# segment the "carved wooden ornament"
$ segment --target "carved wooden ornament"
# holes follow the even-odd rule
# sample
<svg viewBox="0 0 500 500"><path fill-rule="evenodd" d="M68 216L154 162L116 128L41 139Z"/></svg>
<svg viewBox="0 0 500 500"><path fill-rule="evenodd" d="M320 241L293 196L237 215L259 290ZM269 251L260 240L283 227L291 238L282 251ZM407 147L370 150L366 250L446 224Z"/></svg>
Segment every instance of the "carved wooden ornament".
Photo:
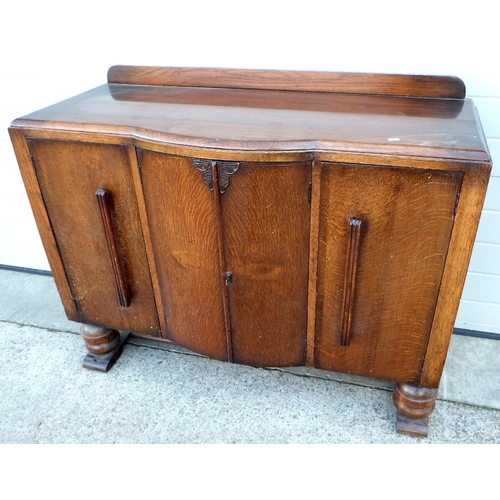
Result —
<svg viewBox="0 0 500 500"><path fill-rule="evenodd" d="M203 159L198 159L194 158L192 161L195 168L201 172L205 183L206 183L210 190L213 190L213 180L212 169L215 165L218 170L218 181L220 194L224 193L229 185L230 177L239 169L239 162L229 162L215 161Z"/></svg>

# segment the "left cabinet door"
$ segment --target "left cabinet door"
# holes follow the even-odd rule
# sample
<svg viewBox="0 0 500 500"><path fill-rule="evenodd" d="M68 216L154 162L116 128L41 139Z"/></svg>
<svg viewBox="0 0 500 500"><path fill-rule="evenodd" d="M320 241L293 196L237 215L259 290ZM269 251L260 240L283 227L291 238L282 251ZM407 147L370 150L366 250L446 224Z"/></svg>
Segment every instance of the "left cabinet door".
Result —
<svg viewBox="0 0 500 500"><path fill-rule="evenodd" d="M45 205L75 303L81 322L132 332L142 335L159 337L160 330L140 219L130 171L130 163L127 148L122 146L35 139L30 139L28 143Z"/></svg>
<svg viewBox="0 0 500 500"><path fill-rule="evenodd" d="M219 211L212 180L212 161L206 160L199 165L189 158L139 149L138 158L150 235L167 327L167 338L177 344L204 355L221 360L229 360L227 326L227 319L224 304L223 270L221 266L222 253L220 233Z"/></svg>

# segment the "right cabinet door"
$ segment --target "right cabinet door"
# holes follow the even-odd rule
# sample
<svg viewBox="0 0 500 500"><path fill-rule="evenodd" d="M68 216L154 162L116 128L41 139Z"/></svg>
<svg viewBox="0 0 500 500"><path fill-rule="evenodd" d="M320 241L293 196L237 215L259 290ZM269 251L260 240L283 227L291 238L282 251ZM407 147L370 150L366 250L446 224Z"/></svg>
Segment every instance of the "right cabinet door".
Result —
<svg viewBox="0 0 500 500"><path fill-rule="evenodd" d="M228 288L228 302L231 327L232 356L234 362L261 366L294 366L304 364L306 352L307 299L310 221L309 188L311 180L311 165L302 163L240 163L238 170L232 177L228 188L220 197L226 271L231 273Z"/></svg>
<svg viewBox="0 0 500 500"><path fill-rule="evenodd" d="M433 170L334 164L323 164L321 176L315 350L315 366L325 369L397 381L413 381L418 378L426 350L454 219L455 208L461 185L462 173Z"/></svg>

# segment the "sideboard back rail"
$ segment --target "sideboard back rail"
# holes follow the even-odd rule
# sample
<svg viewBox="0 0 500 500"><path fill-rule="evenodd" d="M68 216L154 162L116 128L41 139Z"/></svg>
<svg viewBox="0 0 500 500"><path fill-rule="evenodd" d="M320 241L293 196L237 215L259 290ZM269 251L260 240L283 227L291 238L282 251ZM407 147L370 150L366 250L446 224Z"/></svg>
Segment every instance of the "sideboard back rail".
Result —
<svg viewBox="0 0 500 500"><path fill-rule="evenodd" d="M462 80L453 76L435 76L351 73L339 73L308 71L248 70L234 69L156 67L142 66L118 66L110 67L108 74L108 83L117 84L225 88L299 91L379 95L449 99L464 99L466 92L465 86Z"/></svg>

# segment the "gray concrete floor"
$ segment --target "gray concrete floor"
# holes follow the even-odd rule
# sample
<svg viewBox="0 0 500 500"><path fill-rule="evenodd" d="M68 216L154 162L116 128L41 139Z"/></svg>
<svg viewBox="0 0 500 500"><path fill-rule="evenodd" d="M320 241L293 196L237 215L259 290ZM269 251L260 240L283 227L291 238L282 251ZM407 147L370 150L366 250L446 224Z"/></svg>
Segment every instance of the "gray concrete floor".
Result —
<svg viewBox="0 0 500 500"><path fill-rule="evenodd" d="M79 335L79 325L66 319L52 278L0 269L0 443L402 443L411 444L434 443L500 443L500 341L454 336L445 368L436 408L431 416L429 438L423 439L395 434L395 411L392 404L391 387L386 382L309 369L264 369L219 362L195 355L182 349L135 340L129 342L117 364L106 374L83 369L81 365L85 350Z"/></svg>

